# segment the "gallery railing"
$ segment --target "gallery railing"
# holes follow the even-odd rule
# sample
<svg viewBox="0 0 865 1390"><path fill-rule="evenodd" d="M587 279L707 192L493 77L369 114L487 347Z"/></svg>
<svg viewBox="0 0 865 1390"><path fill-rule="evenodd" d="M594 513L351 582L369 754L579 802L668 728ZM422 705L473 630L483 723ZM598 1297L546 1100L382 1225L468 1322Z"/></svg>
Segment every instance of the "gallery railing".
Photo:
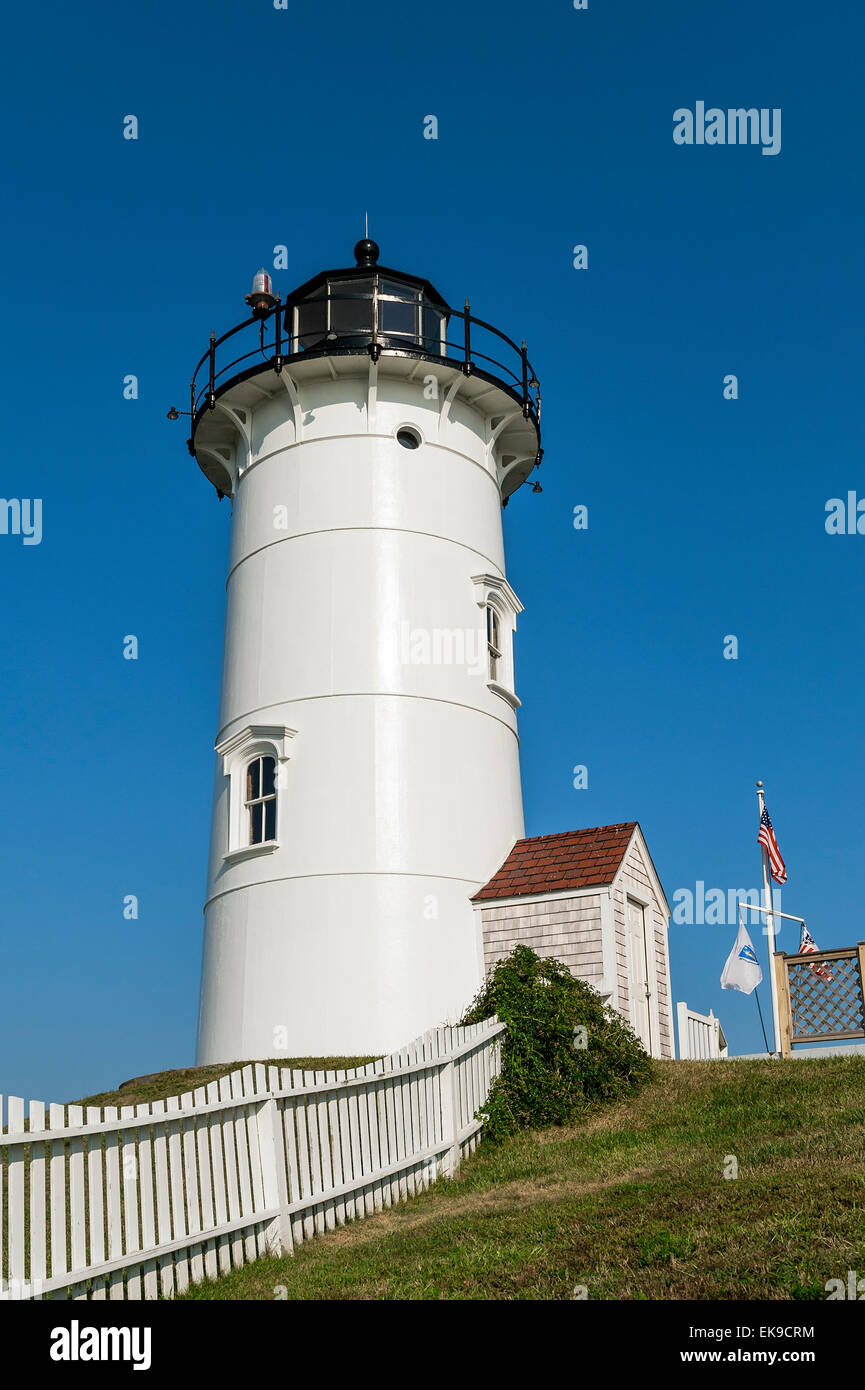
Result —
<svg viewBox="0 0 865 1390"><path fill-rule="evenodd" d="M368 352L374 362L384 353L414 357L458 367L467 376L477 375L503 388L521 407L524 417L533 421L540 437L541 388L523 342L520 346L492 325L472 315L467 301L463 312L434 303L418 294L385 293L378 288L360 293L323 293L298 300L279 301L260 317L249 317L218 337L214 334L196 366L190 388L191 437L188 445L193 453L195 428L205 411L214 410L218 396L232 385L268 367L279 375L285 365L307 358Z"/></svg>

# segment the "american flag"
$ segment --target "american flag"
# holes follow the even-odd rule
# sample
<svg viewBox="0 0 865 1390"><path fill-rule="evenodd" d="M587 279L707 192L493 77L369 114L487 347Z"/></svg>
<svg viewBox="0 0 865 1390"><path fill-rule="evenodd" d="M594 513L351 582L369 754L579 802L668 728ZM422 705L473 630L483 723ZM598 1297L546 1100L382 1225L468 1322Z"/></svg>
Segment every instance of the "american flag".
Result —
<svg viewBox="0 0 865 1390"><path fill-rule="evenodd" d="M767 809L764 804L761 815L758 842L767 852L771 876L779 884L786 882L787 874L785 864L781 855Z"/></svg>
<svg viewBox="0 0 865 1390"><path fill-rule="evenodd" d="M799 954L808 954L819 950L815 941L808 931L804 923L802 923L802 935L799 948ZM834 977L827 963L814 963L809 968L830 983Z"/></svg>

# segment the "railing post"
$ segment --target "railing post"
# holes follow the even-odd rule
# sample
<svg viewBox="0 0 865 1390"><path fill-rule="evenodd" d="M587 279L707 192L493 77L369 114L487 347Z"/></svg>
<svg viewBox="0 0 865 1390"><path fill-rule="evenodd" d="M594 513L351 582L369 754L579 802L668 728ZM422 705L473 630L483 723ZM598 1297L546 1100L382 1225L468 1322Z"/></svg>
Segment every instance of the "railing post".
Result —
<svg viewBox="0 0 865 1390"><path fill-rule="evenodd" d="M790 1002L788 966L785 952L775 952L773 957L779 1014L779 1029L781 1044L781 1054L783 1058L792 1057L793 1028Z"/></svg>
<svg viewBox="0 0 865 1390"><path fill-rule="evenodd" d="M381 355L381 346L378 340L379 318L379 304L377 291L374 287L369 297L371 312L370 318L371 324L371 339L368 345L368 351L372 363L377 364Z"/></svg>
<svg viewBox="0 0 865 1390"><path fill-rule="evenodd" d="M863 1018L865 1018L865 940L857 943L856 951L857 950L859 970L860 996L860 1000L862 1007Z"/></svg>
<svg viewBox="0 0 865 1390"><path fill-rule="evenodd" d="M522 373L522 392L523 398L522 411L525 419L529 418L530 407L528 391L528 373L527 350L526 340L522 340L521 349Z"/></svg>
<svg viewBox="0 0 865 1390"><path fill-rule="evenodd" d="M464 306L464 346L465 358L463 366L463 371L466 376L470 376L472 371L471 352L470 313L470 304L467 297Z"/></svg>
<svg viewBox="0 0 865 1390"><path fill-rule="evenodd" d="M215 393L215 332L211 330L209 353L209 378L208 401L208 408L213 411L216 402Z"/></svg>
<svg viewBox="0 0 865 1390"><path fill-rule="evenodd" d="M281 374L283 362L281 348L282 318L282 308L281 297L278 293L275 314L275 370L277 374Z"/></svg>
<svg viewBox="0 0 865 1390"><path fill-rule="evenodd" d="M190 383L190 435L187 441L187 447L190 454L194 456L194 430L196 395L196 384L194 380Z"/></svg>
<svg viewBox="0 0 865 1390"><path fill-rule="evenodd" d="M270 1223L265 1233L266 1243L275 1255L292 1254L294 1246L290 1215L288 1211L289 1201L285 1149L279 1111L275 1099L269 1094L257 1108L256 1116L262 1176L263 1197L265 1208L278 1207L278 1215Z"/></svg>
<svg viewBox="0 0 865 1390"><path fill-rule="evenodd" d="M459 1167L460 1159L459 1132L459 1095L456 1063L452 1057L440 1070L439 1077L443 1130L443 1137L450 1138L451 1144L444 1161L445 1176L454 1177Z"/></svg>

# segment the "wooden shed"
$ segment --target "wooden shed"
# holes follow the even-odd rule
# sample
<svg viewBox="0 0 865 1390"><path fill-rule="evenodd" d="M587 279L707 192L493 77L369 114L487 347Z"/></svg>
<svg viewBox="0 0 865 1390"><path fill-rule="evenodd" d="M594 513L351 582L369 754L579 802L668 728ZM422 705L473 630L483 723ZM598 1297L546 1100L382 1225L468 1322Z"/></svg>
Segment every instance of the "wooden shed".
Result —
<svg viewBox="0 0 865 1390"><path fill-rule="evenodd" d="M638 822L628 822L518 840L495 876L472 899L479 921L487 973L518 944L525 944L540 955L553 956L568 965L574 975L592 985L628 1021L650 1054L667 1059L675 1056L668 950L669 907Z"/></svg>

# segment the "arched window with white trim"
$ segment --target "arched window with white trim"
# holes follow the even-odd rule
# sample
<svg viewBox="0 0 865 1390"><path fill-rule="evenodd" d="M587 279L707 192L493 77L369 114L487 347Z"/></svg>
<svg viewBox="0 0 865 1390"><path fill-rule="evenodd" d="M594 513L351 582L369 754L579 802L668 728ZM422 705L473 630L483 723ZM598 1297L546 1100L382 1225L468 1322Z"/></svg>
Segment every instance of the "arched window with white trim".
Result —
<svg viewBox="0 0 865 1390"><path fill-rule="evenodd" d="M230 863L260 854L271 854L279 849L280 824L283 819L279 801L286 794L289 747L296 731L282 726L251 725L239 730L217 744L216 750L222 759L222 771L227 780L226 831L225 860Z"/></svg>
<svg viewBox="0 0 865 1390"><path fill-rule="evenodd" d="M478 637L482 642L485 631L487 652L486 663L486 683L489 690L515 709L520 703L515 691L514 661L513 644L518 614L523 611L520 600L502 575L480 574L471 577L474 594L485 628L479 628Z"/></svg>

